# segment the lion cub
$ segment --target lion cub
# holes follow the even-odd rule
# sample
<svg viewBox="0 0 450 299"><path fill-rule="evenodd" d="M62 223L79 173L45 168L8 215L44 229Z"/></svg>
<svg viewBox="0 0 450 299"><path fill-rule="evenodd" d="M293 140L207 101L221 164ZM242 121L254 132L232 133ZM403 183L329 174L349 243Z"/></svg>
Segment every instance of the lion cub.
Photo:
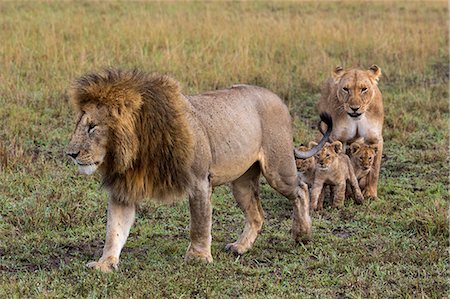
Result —
<svg viewBox="0 0 450 299"><path fill-rule="evenodd" d="M298 175L299 176L300 180L307 184L310 191L314 181L314 178L316 166L316 159L313 155L312 157L305 159L296 159L296 164ZM306 152L307 151L314 147L314 146L318 144L314 142L310 142L307 147L303 145L298 147L298 150Z"/></svg>
<svg viewBox="0 0 450 299"><path fill-rule="evenodd" d="M362 194L354 171L349 157L342 152L342 144L339 140L332 143L327 143L319 153L316 158L316 166L313 186L311 192L311 209L316 210L322 208L322 199L319 206L318 205L319 199L321 195L324 184L330 185L331 191L333 198L332 203L332 207L337 207L342 205L345 198L347 181L349 183L355 195L355 202L361 204L364 199Z"/></svg>
<svg viewBox="0 0 450 299"><path fill-rule="evenodd" d="M364 142L364 138L359 138L351 144L348 153L360 188L363 194L367 195L368 176L371 171L374 171L374 162L378 152L378 144L367 144Z"/></svg>

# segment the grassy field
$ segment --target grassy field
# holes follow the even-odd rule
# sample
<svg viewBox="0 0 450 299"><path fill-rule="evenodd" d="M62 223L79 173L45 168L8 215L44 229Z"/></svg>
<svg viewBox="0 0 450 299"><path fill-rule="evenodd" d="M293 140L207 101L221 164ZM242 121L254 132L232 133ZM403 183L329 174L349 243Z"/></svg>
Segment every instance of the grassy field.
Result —
<svg viewBox="0 0 450 299"><path fill-rule="evenodd" d="M223 298L230 297L263 298L295 297L346 298L385 298L404 297L439 298L448 297L448 182L449 98L448 2L406 2L320 2L176 3L0 2L0 298L45 297ZM287 103L295 120L297 145L313 138L318 117L314 107L322 83L335 65L369 67L374 62L384 71L379 85L384 97L386 115L384 135L385 145L378 200L358 207L349 202L341 210L327 209L313 216L314 241L297 247L290 238L291 208L290 203L266 185L261 186L266 220L252 251L238 258L223 251L225 244L235 240L243 227L244 218L227 187L216 188L213 199L213 265L187 265L182 261L188 244L189 215L186 200L166 207L147 200L139 209L136 221L122 255L120 270L109 275L87 270L84 263L99 258L104 240L106 216L106 193L100 189L98 177L77 176L75 167L64 155L64 148L74 127L74 115L68 101L67 90L73 79L84 73L107 66L138 67L150 72L167 73L178 79L186 94L224 87L239 82L264 86L279 94Z"/></svg>

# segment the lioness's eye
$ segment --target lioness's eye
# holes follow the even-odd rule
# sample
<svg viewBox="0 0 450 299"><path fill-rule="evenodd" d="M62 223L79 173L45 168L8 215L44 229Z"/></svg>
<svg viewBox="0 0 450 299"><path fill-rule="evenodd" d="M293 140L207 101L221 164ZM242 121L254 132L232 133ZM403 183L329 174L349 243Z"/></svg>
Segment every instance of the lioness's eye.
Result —
<svg viewBox="0 0 450 299"><path fill-rule="evenodd" d="M348 93L349 89L347 87L343 87L343 91L347 93Z"/></svg>
<svg viewBox="0 0 450 299"><path fill-rule="evenodd" d="M365 87L363 88L361 88L361 92L363 93L367 91L367 88Z"/></svg>

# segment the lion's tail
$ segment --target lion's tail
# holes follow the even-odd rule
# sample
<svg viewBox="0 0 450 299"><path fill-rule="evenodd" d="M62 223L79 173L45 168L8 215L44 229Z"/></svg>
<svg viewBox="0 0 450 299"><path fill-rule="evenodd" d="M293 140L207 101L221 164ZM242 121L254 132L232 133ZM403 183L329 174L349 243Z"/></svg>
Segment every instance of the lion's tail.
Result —
<svg viewBox="0 0 450 299"><path fill-rule="evenodd" d="M298 149L294 148L294 154L296 159L306 159L311 157L321 150L327 141L328 141L332 131L333 125L332 119L330 115L326 112L322 112L320 115L321 122L325 123L327 126L327 130L324 134L319 123L319 130L323 135L323 136L319 143L314 147L308 151L306 152L299 151Z"/></svg>

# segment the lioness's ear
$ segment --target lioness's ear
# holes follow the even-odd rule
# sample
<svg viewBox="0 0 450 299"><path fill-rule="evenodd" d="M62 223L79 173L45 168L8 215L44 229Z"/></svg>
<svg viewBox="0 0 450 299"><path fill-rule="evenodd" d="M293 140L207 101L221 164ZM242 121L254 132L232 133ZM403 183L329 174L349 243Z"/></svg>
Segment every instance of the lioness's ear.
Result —
<svg viewBox="0 0 450 299"><path fill-rule="evenodd" d="M375 64L371 66L368 71L370 76L375 82L376 83L378 83L379 78L381 75L381 69Z"/></svg>
<svg viewBox="0 0 450 299"><path fill-rule="evenodd" d="M332 74L332 76L335 82L339 81L339 80L342 76L344 74L344 70L343 67L339 66L337 66L334 70Z"/></svg>
<svg viewBox="0 0 450 299"><path fill-rule="evenodd" d="M360 145L359 143L355 142L350 145L351 154L353 155L359 151L361 146Z"/></svg>
<svg viewBox="0 0 450 299"><path fill-rule="evenodd" d="M340 153L342 152L342 143L339 141L334 141L331 145L333 146L335 153L339 154Z"/></svg>
<svg viewBox="0 0 450 299"><path fill-rule="evenodd" d="M317 142L312 141L311 140L308 144L308 148L311 149L319 144L315 143Z"/></svg>

